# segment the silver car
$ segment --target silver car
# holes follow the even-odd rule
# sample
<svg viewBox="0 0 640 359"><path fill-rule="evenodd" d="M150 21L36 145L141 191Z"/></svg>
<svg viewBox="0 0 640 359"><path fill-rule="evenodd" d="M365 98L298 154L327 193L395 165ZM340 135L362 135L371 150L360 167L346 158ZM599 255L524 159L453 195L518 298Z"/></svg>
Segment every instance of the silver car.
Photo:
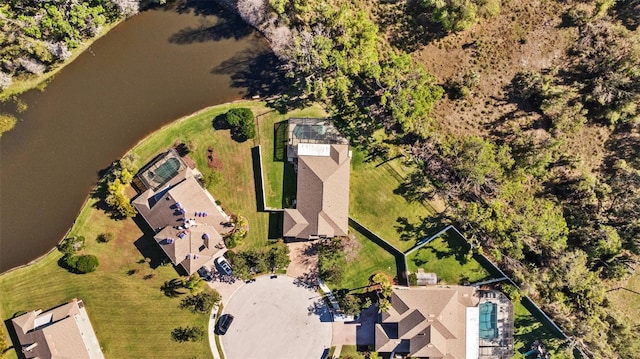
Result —
<svg viewBox="0 0 640 359"><path fill-rule="evenodd" d="M232 269L229 263L224 256L223 256L216 258L215 262L218 267L220 271L227 275L232 275Z"/></svg>

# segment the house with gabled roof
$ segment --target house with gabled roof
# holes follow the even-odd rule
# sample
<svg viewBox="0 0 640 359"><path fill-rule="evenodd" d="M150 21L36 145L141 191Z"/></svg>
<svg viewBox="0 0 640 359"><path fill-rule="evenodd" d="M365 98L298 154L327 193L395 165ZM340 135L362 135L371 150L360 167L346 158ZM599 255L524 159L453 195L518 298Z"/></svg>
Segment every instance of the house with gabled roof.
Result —
<svg viewBox="0 0 640 359"><path fill-rule="evenodd" d="M135 198L132 203L150 227L155 232L154 239L174 265L181 267L190 275L197 271L201 266L209 264L220 250L224 248L223 235L231 230L229 224L230 218L216 202L211 194L198 182L199 171L186 165L173 149L160 155L138 173L138 184L144 184L144 191Z"/></svg>
<svg viewBox="0 0 640 359"><path fill-rule="evenodd" d="M375 325L375 351L383 353L393 353L411 357L437 359L509 358L513 353L513 316L508 314L512 307L511 302L498 291L481 291L474 287L462 286L432 286L420 288L395 288L390 299L391 306L388 311L381 314L381 321ZM504 337L501 341L500 334Z"/></svg>
<svg viewBox="0 0 640 359"><path fill-rule="evenodd" d="M45 312L41 310L32 311L12 319L12 323L21 348L22 355L28 359L52 359L59 358L88 359L103 359L104 357L82 300L74 299L71 302L49 310Z"/></svg>
<svg viewBox="0 0 640 359"><path fill-rule="evenodd" d="M341 137L337 131L327 119L289 119L289 142L287 153L297 172L297 194L294 208L288 208L284 210L283 233L284 238L310 239L327 238L347 235L348 229L349 186L351 158L352 155L347 140Z"/></svg>

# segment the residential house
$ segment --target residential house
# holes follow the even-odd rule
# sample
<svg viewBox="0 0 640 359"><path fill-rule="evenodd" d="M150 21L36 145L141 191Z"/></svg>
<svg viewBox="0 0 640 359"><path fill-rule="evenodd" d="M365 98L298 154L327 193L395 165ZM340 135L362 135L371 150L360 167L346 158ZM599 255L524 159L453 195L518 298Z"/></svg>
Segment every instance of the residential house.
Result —
<svg viewBox="0 0 640 359"><path fill-rule="evenodd" d="M201 176L197 170L186 165L173 149L159 156L137 174L138 184L143 183L145 190L133 200L133 204L155 234L154 239L174 265L182 267L189 275L197 271L201 266L209 264L224 245L222 236L231 230L229 217L216 202L210 193L195 178Z"/></svg>
<svg viewBox="0 0 640 359"><path fill-rule="evenodd" d="M71 302L44 312L40 310L28 312L11 320L17 336L22 354L28 359L54 359L59 358L88 359L103 359L104 357L82 300L74 299Z"/></svg>
<svg viewBox="0 0 640 359"><path fill-rule="evenodd" d="M490 358L509 358L513 353L513 324L512 307L509 301L497 303L496 296L489 300L476 287L456 286L432 286L423 288L401 288L394 289L390 300L391 306L387 312L381 314L381 322L375 325L375 350L382 353L391 353L420 358L467 359ZM484 347L490 342L494 343L488 350Z"/></svg>
<svg viewBox="0 0 640 359"><path fill-rule="evenodd" d="M348 143L326 119L290 119L289 124L289 134L288 159L293 162L297 172L297 194L295 202L295 208L284 209L283 234L285 238L307 239L328 238L347 235L348 231L349 186L351 155Z"/></svg>

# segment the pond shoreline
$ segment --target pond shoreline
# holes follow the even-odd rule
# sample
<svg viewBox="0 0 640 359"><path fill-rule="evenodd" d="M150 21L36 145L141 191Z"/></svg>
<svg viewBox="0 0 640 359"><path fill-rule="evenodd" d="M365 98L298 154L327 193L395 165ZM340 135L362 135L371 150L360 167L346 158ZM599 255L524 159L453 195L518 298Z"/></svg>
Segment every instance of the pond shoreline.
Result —
<svg viewBox="0 0 640 359"><path fill-rule="evenodd" d="M3 199L0 205L3 218L1 225L0 272L31 263L46 254L63 238L98 179L97 174L159 128L208 107L249 97L256 80L249 76L260 68L260 59L271 52L265 39L243 22L217 6L202 14L202 9L188 7L178 9L166 8L146 10L120 23L90 46L47 83L46 91L28 91L16 98L27 105L27 110L18 114L10 102L0 103L1 110L18 116L20 121L14 129L3 136L0 144L3 160L0 164L0 180ZM35 217L39 225L33 225Z"/></svg>
<svg viewBox="0 0 640 359"><path fill-rule="evenodd" d="M236 100L216 105L209 106L199 110L191 114L183 116L162 126L156 130L142 138L136 144L126 151L122 158L123 158L132 153L137 148L147 140L168 127L189 119L190 118L197 115L211 110L217 107L224 107L232 105L236 103L247 103L252 101L244 100ZM2 272L0 272L0 277L8 273L37 264L41 260L48 256L57 249L57 245L67 238L74 228L78 219L91 199L91 193L88 193L85 198L80 208L74 218L75 218L73 222L64 235L60 239L56 245L43 254L27 263L13 267Z"/></svg>
<svg viewBox="0 0 640 359"><path fill-rule="evenodd" d="M73 51L71 56L63 62L57 63L53 69L40 75L24 80L16 80L6 89L0 93L0 102L9 101L15 96L19 96L31 90L37 89L43 91L50 81L54 80L55 76L61 71L76 60L80 55L89 50L95 42L109 33L121 24L127 21L138 14L127 17L123 17L110 24L103 27L97 35L85 41Z"/></svg>

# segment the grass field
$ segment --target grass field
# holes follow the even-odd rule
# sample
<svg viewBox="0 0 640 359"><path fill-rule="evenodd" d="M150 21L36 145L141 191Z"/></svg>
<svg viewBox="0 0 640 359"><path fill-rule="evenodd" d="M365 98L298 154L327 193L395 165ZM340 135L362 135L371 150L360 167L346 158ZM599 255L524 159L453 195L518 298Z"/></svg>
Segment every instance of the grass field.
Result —
<svg viewBox="0 0 640 359"><path fill-rule="evenodd" d="M426 272L432 272L437 274L439 281L448 284L462 284L466 282L474 283L494 277L476 260L472 257L467 256L469 245L462 239L446 233L410 254L407 258L407 264L410 272L415 273L418 268L422 268Z"/></svg>
<svg viewBox="0 0 640 359"><path fill-rule="evenodd" d="M376 244L354 229L350 227L350 232L355 234L358 241L362 246L357 259L346 266L343 279L337 286L330 285L331 289L343 288L356 290L367 285L369 277L377 272L383 272L392 277L396 277L396 264L394 256Z"/></svg>
<svg viewBox="0 0 640 359"><path fill-rule="evenodd" d="M401 251L409 249L419 240L436 230L432 221L436 213L430 206L418 203L409 203L401 195L394 193L401 183L398 175L387 167L376 161L366 162L364 153L355 147L353 152L350 188L350 216L369 228ZM388 163L400 162L399 158Z"/></svg>
<svg viewBox="0 0 640 359"><path fill-rule="evenodd" d="M536 340L540 340L550 352L552 358L562 358L567 357L567 353L562 353L562 345L563 341L559 333L556 333L552 327L544 324L540 319L535 317L527 308L521 300L514 303L514 356L511 358L523 358L524 354L530 349L530 345Z"/></svg>
<svg viewBox="0 0 640 359"><path fill-rule="evenodd" d="M621 311L628 320L636 326L640 326L640 316L637 314L640 313L640 273L636 272L627 279L628 280L623 281L606 293L607 298L611 300L613 303L617 303L616 308Z"/></svg>
<svg viewBox="0 0 640 359"><path fill-rule="evenodd" d="M86 236L86 248L83 252L95 254L101 263L96 272L84 275L71 274L56 264L61 254L55 250L33 265L0 275L0 317L4 320L10 319L14 313L23 310L48 309L68 301L75 297L84 301L95 331L106 356L112 358L186 358L191 357L206 358L211 356L208 342L178 344L171 339L171 330L177 326L200 325L206 328L208 316L194 314L178 307L181 298L165 297L160 288L165 281L178 277L172 266L160 266L154 269L147 263L135 244L142 247L146 254L159 249L155 247L143 248L149 243L139 239L143 235L132 220L113 222L103 212L93 208L90 203L83 210L72 233ZM96 235L104 231L112 231L116 237L109 243L96 243ZM16 353L12 349L0 357L4 359L17 358Z"/></svg>

